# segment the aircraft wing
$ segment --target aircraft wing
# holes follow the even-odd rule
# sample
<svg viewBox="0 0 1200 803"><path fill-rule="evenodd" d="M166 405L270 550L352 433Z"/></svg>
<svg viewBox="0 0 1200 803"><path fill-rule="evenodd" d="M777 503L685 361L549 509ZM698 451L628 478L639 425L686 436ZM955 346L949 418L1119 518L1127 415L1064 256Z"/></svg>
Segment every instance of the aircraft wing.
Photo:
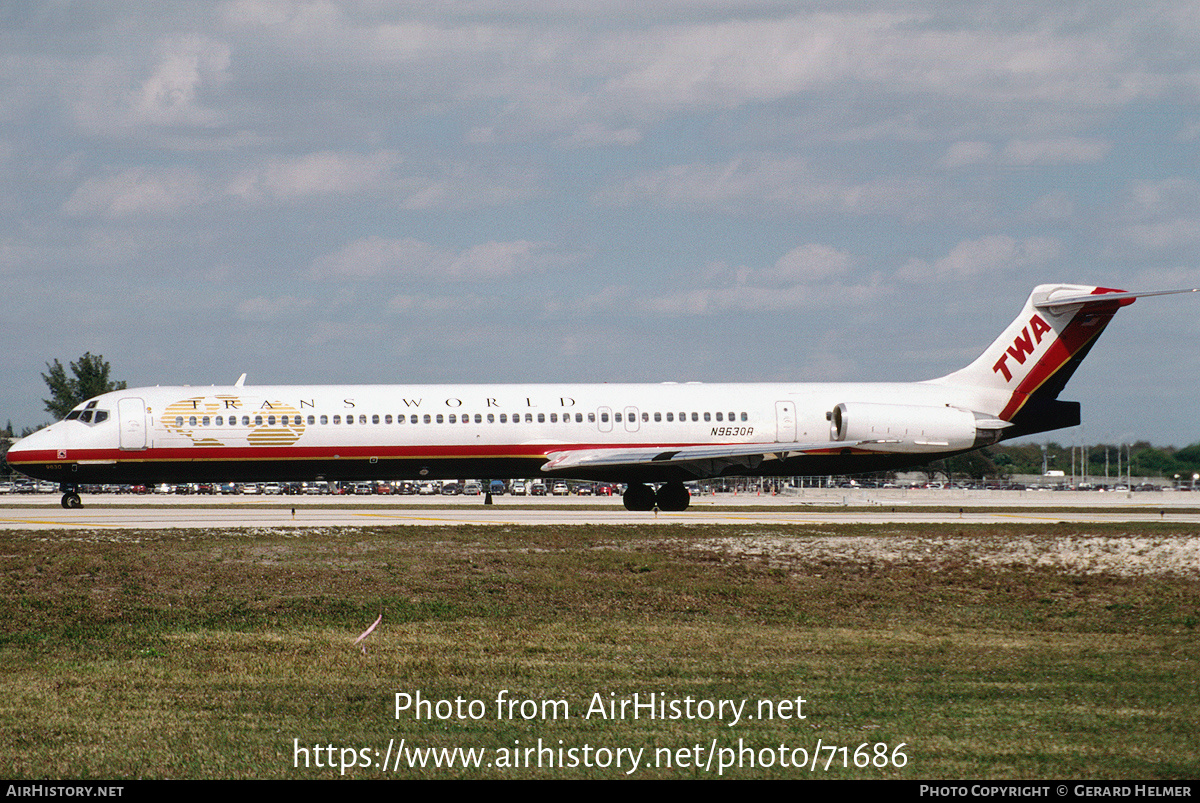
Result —
<svg viewBox="0 0 1200 803"><path fill-rule="evenodd" d="M599 448L557 451L547 454L548 460L541 468L542 472L564 474L579 468L651 466L669 466L681 468L700 478L714 476L726 467L734 465L752 469L769 460L781 460L802 454L837 452L867 443L863 441L825 441L816 443L787 442L779 443L724 444L685 446L654 446L623 448Z"/></svg>

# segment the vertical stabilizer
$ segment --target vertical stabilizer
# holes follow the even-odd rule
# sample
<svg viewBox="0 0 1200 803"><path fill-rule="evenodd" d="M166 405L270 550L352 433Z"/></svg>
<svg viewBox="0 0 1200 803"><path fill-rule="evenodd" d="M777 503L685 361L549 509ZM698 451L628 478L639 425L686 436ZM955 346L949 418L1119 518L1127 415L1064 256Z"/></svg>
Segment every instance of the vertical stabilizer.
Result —
<svg viewBox="0 0 1200 803"><path fill-rule="evenodd" d="M1054 402L1068 380L1118 309L1131 303L1138 294L1107 288L1064 284L1036 286L1017 317L979 358L963 369L933 381L939 384L967 386L979 390L989 409L984 411L1020 425L1008 436L1072 425L1078 421L1078 405ZM1034 411L1054 419L1036 424L1021 413ZM1055 423L1043 428L1040 423Z"/></svg>

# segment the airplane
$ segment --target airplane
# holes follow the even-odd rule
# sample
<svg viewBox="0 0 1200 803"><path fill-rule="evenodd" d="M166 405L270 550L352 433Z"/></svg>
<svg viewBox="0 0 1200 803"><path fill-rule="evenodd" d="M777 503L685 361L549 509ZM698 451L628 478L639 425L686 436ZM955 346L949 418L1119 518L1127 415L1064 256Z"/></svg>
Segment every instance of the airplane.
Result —
<svg viewBox="0 0 1200 803"><path fill-rule="evenodd" d="M18 441L8 450L7 463L26 475L59 483L63 508L81 508L80 485L210 482L433 480L465 477L574 479L627 484L623 504L630 511L683 511L690 503L684 481L731 476L843 475L905 468L978 449L998 441L1080 424L1080 405L1057 397L1117 310L1139 297L1194 292L1198 289L1139 292L1070 284L1037 285L1016 318L974 362L941 378L909 383L597 384L246 386L244 373L233 386L144 387L104 393L77 406L63 419Z"/></svg>

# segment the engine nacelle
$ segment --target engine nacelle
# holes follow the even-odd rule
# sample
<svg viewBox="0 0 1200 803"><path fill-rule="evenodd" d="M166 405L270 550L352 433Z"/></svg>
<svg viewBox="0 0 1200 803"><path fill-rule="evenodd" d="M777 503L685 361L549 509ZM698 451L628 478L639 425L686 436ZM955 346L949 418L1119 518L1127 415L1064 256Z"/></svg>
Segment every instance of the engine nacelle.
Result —
<svg viewBox="0 0 1200 803"><path fill-rule="evenodd" d="M830 413L830 436L832 441L873 441L873 450L913 453L964 450L986 445L999 439L1001 429L1009 424L993 417L959 408L868 403L840 403Z"/></svg>

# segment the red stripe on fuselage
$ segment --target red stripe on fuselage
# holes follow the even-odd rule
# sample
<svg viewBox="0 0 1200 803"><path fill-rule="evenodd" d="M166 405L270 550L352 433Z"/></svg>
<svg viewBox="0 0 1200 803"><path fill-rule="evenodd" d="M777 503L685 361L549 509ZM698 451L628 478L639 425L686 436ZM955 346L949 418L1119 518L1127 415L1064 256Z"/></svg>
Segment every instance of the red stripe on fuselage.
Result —
<svg viewBox="0 0 1200 803"><path fill-rule="evenodd" d="M639 443L607 443L603 444L473 445L315 446L258 446L236 447L210 446L159 447L140 450L100 449L70 449L65 459L55 450L22 450L19 454L11 455L9 461L13 466L40 464L72 464L84 461L105 461L149 463L186 461L203 462L357 459L407 459L476 458L480 459L544 457L551 452L611 448L634 448L647 446ZM668 449L699 445L695 443L653 444L654 448Z"/></svg>

